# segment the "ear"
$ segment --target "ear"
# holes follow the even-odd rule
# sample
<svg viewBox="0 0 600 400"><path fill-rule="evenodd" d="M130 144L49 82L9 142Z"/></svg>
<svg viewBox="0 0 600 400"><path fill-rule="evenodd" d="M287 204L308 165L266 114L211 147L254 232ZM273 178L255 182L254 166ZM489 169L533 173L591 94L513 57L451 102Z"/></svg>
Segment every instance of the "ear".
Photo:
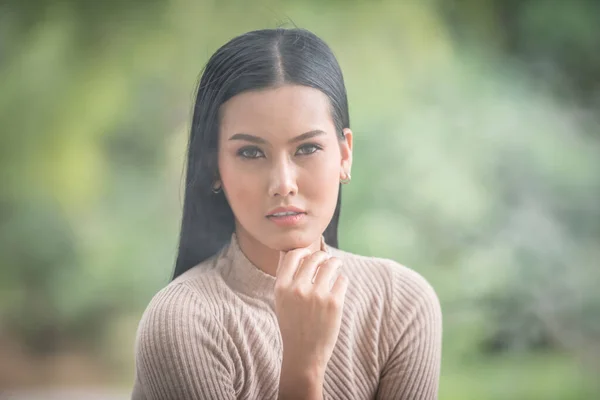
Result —
<svg viewBox="0 0 600 400"><path fill-rule="evenodd" d="M340 179L346 179L351 172L352 162L353 136L353 132L348 128L343 129L344 139L339 141L340 147L341 156L340 175Z"/></svg>

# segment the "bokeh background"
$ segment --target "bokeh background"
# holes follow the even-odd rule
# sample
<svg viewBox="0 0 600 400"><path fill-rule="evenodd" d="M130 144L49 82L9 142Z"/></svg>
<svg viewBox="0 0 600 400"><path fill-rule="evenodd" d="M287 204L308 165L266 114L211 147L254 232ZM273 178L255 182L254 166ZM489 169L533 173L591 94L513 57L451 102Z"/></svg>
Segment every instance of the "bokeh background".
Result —
<svg viewBox="0 0 600 400"><path fill-rule="evenodd" d="M295 25L314 31L331 45L345 73L355 140L353 182L345 188L340 233L342 249L396 260L422 273L437 290L444 312L444 344L440 399L600 399L600 279L600 2L592 0L378 0L275 1L119 0L3 0L0 7L0 397L19 399L128 399L134 377L133 344L138 321L153 294L168 283L174 263L182 201L183 166L195 86L204 63L217 48L232 37L253 29Z"/></svg>

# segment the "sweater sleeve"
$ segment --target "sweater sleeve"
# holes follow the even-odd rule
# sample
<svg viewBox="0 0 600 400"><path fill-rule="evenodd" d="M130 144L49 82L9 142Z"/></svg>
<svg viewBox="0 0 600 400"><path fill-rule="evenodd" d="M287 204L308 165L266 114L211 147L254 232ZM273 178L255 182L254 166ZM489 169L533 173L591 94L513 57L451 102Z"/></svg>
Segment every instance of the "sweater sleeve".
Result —
<svg viewBox="0 0 600 400"><path fill-rule="evenodd" d="M437 399L440 373L442 337L442 320L441 309L438 298L434 290L424 278L414 271L397 264L391 282L392 293L389 314L391 320L389 324L390 330L389 335L391 351L381 373L377 395L377 399L416 400L430 400Z"/></svg>
<svg viewBox="0 0 600 400"><path fill-rule="evenodd" d="M232 360L225 348L226 331L193 291L181 284L167 287L157 294L148 307L140 322L137 335L135 352L136 368L136 384L133 389L132 400L205 399L236 399L233 381L234 369Z"/></svg>

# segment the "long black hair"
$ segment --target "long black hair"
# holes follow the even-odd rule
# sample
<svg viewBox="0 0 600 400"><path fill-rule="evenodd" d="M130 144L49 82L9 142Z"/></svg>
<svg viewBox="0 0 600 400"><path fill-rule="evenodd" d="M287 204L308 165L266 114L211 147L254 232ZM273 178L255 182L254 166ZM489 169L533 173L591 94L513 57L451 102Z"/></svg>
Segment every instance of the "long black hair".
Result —
<svg viewBox="0 0 600 400"><path fill-rule="evenodd" d="M216 254L222 247L228 243L235 228L233 212L222 190L219 194L212 193L212 185L219 176L217 159L220 106L234 96L243 92L280 86L286 84L295 84L315 88L327 95L330 101L332 118L338 135L343 140L343 129L349 127L349 115L346 91L341 70L333 53L326 43L314 34L304 29L287 29L280 28L252 31L234 38L217 50L211 57L204 68L197 90L187 156L185 195L178 253L173 279L197 264ZM337 231L341 205L341 192L340 188L334 215L324 233L325 242L332 247L338 247Z"/></svg>

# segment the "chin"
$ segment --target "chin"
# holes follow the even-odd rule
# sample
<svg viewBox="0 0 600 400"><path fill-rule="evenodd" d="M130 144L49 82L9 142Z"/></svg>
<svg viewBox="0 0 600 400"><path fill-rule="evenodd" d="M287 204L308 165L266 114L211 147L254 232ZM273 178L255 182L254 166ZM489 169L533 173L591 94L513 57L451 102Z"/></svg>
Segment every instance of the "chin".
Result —
<svg viewBox="0 0 600 400"><path fill-rule="evenodd" d="M310 234L307 232L288 232L275 235L269 241L268 245L272 248L279 251L290 251L298 248L302 248L310 246L311 244L320 239L319 235Z"/></svg>

